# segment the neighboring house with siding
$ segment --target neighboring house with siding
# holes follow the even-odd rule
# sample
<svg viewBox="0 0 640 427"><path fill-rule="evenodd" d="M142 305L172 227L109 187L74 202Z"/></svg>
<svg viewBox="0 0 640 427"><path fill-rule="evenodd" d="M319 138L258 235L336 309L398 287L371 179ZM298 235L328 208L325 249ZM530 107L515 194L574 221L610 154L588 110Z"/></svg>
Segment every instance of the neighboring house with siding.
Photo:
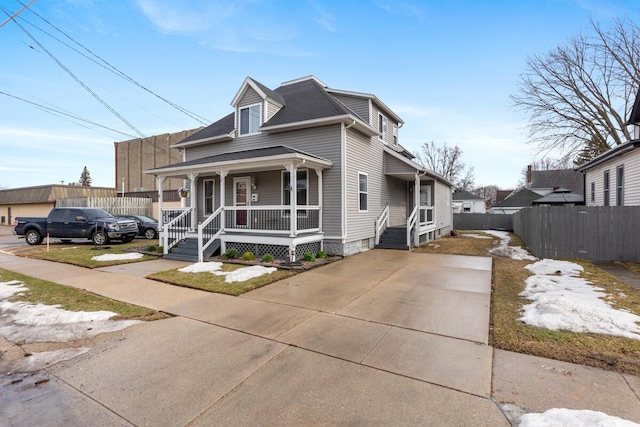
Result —
<svg viewBox="0 0 640 427"><path fill-rule="evenodd" d="M633 134L635 139L619 145L611 149L576 169L584 175L585 199L587 206L640 206L640 148L640 107L640 90L639 88L627 125L634 125Z"/></svg>
<svg viewBox="0 0 640 427"><path fill-rule="evenodd" d="M470 193L466 191L457 190L453 194L453 209L454 213L486 213L486 205L484 200L480 197L476 195Z"/></svg>
<svg viewBox="0 0 640 427"><path fill-rule="evenodd" d="M288 82L273 90L247 76L232 102L233 112L172 146L183 151L182 162L145 171L156 176L160 200L162 236L165 252L172 247L171 257L202 260L217 250L236 249L241 253L251 250L257 257L267 252L283 260L300 260L304 253L322 250L330 254L348 255L374 248L387 228L405 236L402 246L407 248L443 235L452 229L451 182L415 163L412 155L399 144L399 130L403 124L402 119L373 94L330 89L313 75ZM163 209L161 197L164 182L171 178L182 178L190 192L183 210Z"/></svg>

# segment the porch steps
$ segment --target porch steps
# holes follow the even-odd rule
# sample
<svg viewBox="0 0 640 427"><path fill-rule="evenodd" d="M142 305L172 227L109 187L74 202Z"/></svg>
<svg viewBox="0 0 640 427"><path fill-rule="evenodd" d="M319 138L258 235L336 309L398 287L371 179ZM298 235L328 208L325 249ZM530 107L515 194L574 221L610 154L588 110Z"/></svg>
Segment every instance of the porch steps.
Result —
<svg viewBox="0 0 640 427"><path fill-rule="evenodd" d="M409 248L407 245L407 237L406 235L407 231L406 227L387 227L384 233L380 237L380 241L376 248L381 249L387 249L408 250Z"/></svg>
<svg viewBox="0 0 640 427"><path fill-rule="evenodd" d="M191 238L187 237L182 241L172 248L170 253L164 255L164 259L178 260L183 261L198 262L198 238ZM220 247L220 242L217 238L204 252L204 259L211 257Z"/></svg>

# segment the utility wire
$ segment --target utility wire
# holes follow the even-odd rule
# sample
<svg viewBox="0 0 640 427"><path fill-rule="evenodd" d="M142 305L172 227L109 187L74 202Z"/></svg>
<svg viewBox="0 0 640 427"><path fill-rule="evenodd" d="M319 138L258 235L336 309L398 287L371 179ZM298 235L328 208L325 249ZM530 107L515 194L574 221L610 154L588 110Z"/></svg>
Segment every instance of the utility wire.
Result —
<svg viewBox="0 0 640 427"><path fill-rule="evenodd" d="M81 48L98 60L92 58L51 34L46 31L27 21L22 18L21 19L77 53L100 66L110 71L154 96L188 116L204 125L209 125L211 121L188 110L163 97L140 83L98 55L82 44L58 27L36 12L31 9L29 11L38 17ZM21 5L23 3L18 0Z"/></svg>
<svg viewBox="0 0 640 427"><path fill-rule="evenodd" d="M65 116L88 123L95 126L132 138L136 138L136 136L102 125L90 120L81 117L74 114L40 104L15 95L10 94L6 92L0 91L0 95L4 95L24 102L35 106L47 112Z"/></svg>
<svg viewBox="0 0 640 427"><path fill-rule="evenodd" d="M23 7L12 15L7 15L9 16L6 20L1 23L0 22L0 27L4 26L6 24L17 17L17 16L34 3L37 0L32 0L26 5L19 1L19 2Z"/></svg>
<svg viewBox="0 0 640 427"><path fill-rule="evenodd" d="M53 60L66 72L79 84L87 91L106 108L110 111L124 123L142 138L147 137L120 114L97 94L92 90L54 55L45 48L32 34L15 19L12 21L30 38ZM5 13L10 16L7 10L2 6L0 6Z"/></svg>

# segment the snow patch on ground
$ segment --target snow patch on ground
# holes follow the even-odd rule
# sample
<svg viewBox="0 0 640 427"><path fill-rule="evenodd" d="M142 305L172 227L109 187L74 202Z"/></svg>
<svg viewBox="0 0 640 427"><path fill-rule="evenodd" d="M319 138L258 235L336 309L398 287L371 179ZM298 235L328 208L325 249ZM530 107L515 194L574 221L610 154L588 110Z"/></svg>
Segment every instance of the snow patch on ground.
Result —
<svg viewBox="0 0 640 427"><path fill-rule="evenodd" d="M188 273L210 272L216 275L225 276L225 282L228 283L245 281L257 277L277 271L276 267L266 267L257 265L255 266L245 267L229 272L223 272L219 271L222 267L222 262L199 262L180 269L177 271Z"/></svg>
<svg viewBox="0 0 640 427"><path fill-rule="evenodd" d="M214 274L219 275L225 275L225 283L240 282L246 281L266 274L270 274L278 270L274 267L266 267L257 265L238 269L231 272L214 272Z"/></svg>
<svg viewBox="0 0 640 427"><path fill-rule="evenodd" d="M490 239L493 237L488 236L484 236L479 234L471 233L464 233L466 234L461 234L462 237L466 237L480 239Z"/></svg>
<svg viewBox="0 0 640 427"><path fill-rule="evenodd" d="M639 424L600 412L585 410L574 410L559 408L555 408L542 413L532 413L523 415L520 419L519 427L561 427L565 426L570 427L636 427L640 426Z"/></svg>
<svg viewBox="0 0 640 427"><path fill-rule="evenodd" d="M588 281L578 276L583 270L581 266L571 262L545 259L524 267L534 274L525 280L525 289L520 295L532 302L524 306L520 320L529 325L554 330L566 330L574 332L586 332L606 334L635 339L640 339L640 317L630 312L614 309L609 302L602 299L607 297L602 288L591 286Z"/></svg>
<svg viewBox="0 0 640 427"><path fill-rule="evenodd" d="M501 239L499 246L488 251L491 254L497 256L505 257L517 260L538 260L534 256L530 255L526 250L520 247L513 246L509 246L510 239L509 233L505 231L489 230L483 230L482 232L486 233Z"/></svg>
<svg viewBox="0 0 640 427"><path fill-rule="evenodd" d="M7 299L28 289L20 282L5 282L0 284L0 334L12 342L64 342L92 337L101 333L117 331L142 322L132 320L112 321L108 319L118 314L108 311L86 312L81 311L75 312L62 309L59 305L34 304L20 301L16 302L7 301Z"/></svg>
<svg viewBox="0 0 640 427"><path fill-rule="evenodd" d="M143 254L135 252L136 253L118 254L105 254L97 256L92 257L91 260L102 262L107 261L133 260L142 258Z"/></svg>

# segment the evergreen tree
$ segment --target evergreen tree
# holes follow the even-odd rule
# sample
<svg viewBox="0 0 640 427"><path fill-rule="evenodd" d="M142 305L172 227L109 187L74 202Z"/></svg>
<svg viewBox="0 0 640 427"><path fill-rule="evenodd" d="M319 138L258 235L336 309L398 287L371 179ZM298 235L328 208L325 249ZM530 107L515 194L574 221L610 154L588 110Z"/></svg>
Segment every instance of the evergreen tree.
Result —
<svg viewBox="0 0 640 427"><path fill-rule="evenodd" d="M80 185L85 186L91 186L92 179L91 178L90 173L85 165L84 167L81 174L79 182L80 182Z"/></svg>

